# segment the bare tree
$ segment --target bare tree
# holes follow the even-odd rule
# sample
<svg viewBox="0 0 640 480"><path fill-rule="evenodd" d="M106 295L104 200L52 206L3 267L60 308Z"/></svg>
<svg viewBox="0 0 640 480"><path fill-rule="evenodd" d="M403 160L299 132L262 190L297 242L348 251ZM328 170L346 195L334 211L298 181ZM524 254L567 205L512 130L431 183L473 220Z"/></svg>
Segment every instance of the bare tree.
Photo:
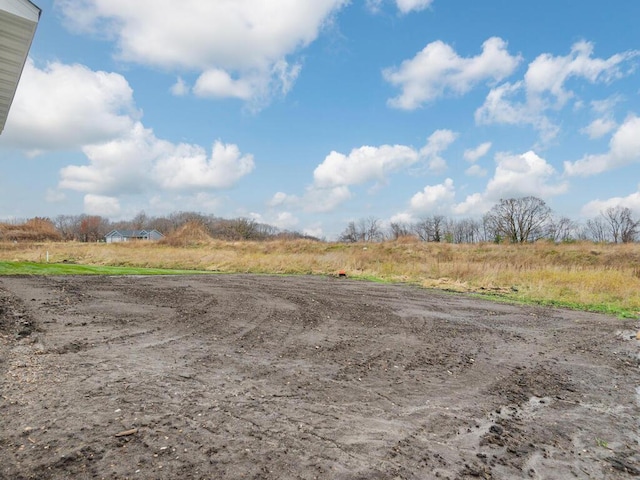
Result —
<svg viewBox="0 0 640 480"><path fill-rule="evenodd" d="M351 243L355 243L360 241L358 230L354 221L350 221L344 231L339 235L338 239L340 242Z"/></svg>
<svg viewBox="0 0 640 480"><path fill-rule="evenodd" d="M384 240L384 234L382 229L380 220L371 216L360 220L361 228L364 234L364 242L378 242Z"/></svg>
<svg viewBox="0 0 640 480"><path fill-rule="evenodd" d="M595 242L607 242L610 238L608 234L608 228L604 218L600 217L596 217L596 218L588 220L584 228L585 234L583 236Z"/></svg>
<svg viewBox="0 0 640 480"><path fill-rule="evenodd" d="M130 222L133 230L141 230L145 228L147 228L148 222L149 224L149 219L144 210L141 210Z"/></svg>
<svg viewBox="0 0 640 480"><path fill-rule="evenodd" d="M168 217L172 224L172 230L175 230L187 223L195 222L204 225L208 224L208 217L200 213L194 212L173 212Z"/></svg>
<svg viewBox="0 0 640 480"><path fill-rule="evenodd" d="M149 229L155 229L162 233L166 235L173 231L173 226L172 221L165 217L154 217L148 220L147 225Z"/></svg>
<svg viewBox="0 0 640 480"><path fill-rule="evenodd" d="M425 217L418 221L414 226L414 232L422 241L429 242L440 242L444 240L445 228L448 220L442 215L434 215L429 217Z"/></svg>
<svg viewBox="0 0 640 480"><path fill-rule="evenodd" d="M256 239L258 231L258 224L255 220L247 218L238 218L236 219L225 221L226 238L233 240L245 240Z"/></svg>
<svg viewBox="0 0 640 480"><path fill-rule="evenodd" d="M444 233L444 228L446 224L446 218L441 215L435 215L432 217L433 231L433 242L439 242L443 241Z"/></svg>
<svg viewBox="0 0 640 480"><path fill-rule="evenodd" d="M430 241L433 237L432 230L433 232L432 224L428 218L424 218L416 222L413 226L413 230L416 235L421 241L426 242Z"/></svg>
<svg viewBox="0 0 640 480"><path fill-rule="evenodd" d="M608 208L603 212L601 214L609 229L609 232L614 243L629 243L635 241L638 233L638 229L640 222L632 218L632 211L627 207L618 206Z"/></svg>
<svg viewBox="0 0 640 480"><path fill-rule="evenodd" d="M577 223L567 217L561 217L558 219L550 218L548 225L548 238L556 242L565 242L574 238L577 230Z"/></svg>
<svg viewBox="0 0 640 480"><path fill-rule="evenodd" d="M389 226L389 238L396 240L403 237L408 237L412 235L412 228L409 224L402 222L391 222Z"/></svg>
<svg viewBox="0 0 640 480"><path fill-rule="evenodd" d="M529 196L520 198L503 199L491 209L486 216L486 220L496 239L506 239L512 243L525 243L542 237L548 222L551 217L551 211L544 201L536 197Z"/></svg>
<svg viewBox="0 0 640 480"><path fill-rule="evenodd" d="M634 219L630 217L623 223L623 227L621 231L621 241L624 243L630 243L635 242L638 236L638 232L640 225L640 221Z"/></svg>
<svg viewBox="0 0 640 480"><path fill-rule="evenodd" d="M84 242L95 242L100 240L109 232L109 220L99 216L93 216L83 215L79 228L80 240Z"/></svg>
<svg viewBox="0 0 640 480"><path fill-rule="evenodd" d="M373 242L382 241L384 238L384 234L381 227L380 220L374 217L361 218L358 222L351 221L339 236L339 241L351 243L360 242Z"/></svg>
<svg viewBox="0 0 640 480"><path fill-rule="evenodd" d="M481 240L481 224L477 220L471 219L461 219L463 220L453 221L450 224L449 229L452 235L452 241L455 243L475 243Z"/></svg>
<svg viewBox="0 0 640 480"><path fill-rule="evenodd" d="M256 239L266 239L278 236L282 232L276 227L268 224L262 223L258 223L256 227Z"/></svg>
<svg viewBox="0 0 640 480"><path fill-rule="evenodd" d="M81 220L80 216L66 215L59 215L55 218L54 223L55 227L62 237L62 239L67 241L72 240L79 240L79 238L76 238L76 233L79 232L79 227Z"/></svg>

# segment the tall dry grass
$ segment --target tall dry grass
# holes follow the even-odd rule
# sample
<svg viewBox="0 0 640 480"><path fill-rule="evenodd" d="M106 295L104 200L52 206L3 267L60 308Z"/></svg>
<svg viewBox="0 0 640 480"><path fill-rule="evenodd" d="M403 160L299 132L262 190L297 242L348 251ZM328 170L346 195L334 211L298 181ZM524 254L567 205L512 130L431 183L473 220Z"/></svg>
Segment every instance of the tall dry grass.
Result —
<svg viewBox="0 0 640 480"><path fill-rule="evenodd" d="M0 223L0 241L7 241L11 242L16 241L26 242L41 241L57 241L62 240L62 236L59 234L50 220L36 217L21 224Z"/></svg>
<svg viewBox="0 0 640 480"><path fill-rule="evenodd" d="M555 244L543 242L521 245L424 243L410 240L367 244L324 243L305 240L283 240L259 242L225 242L203 237L198 233L196 241L178 241L174 239L161 243L133 242L120 244L50 243L0 243L0 260L44 262L49 251L49 262L74 262L82 264L189 269L222 272L271 273L280 274L334 274L343 269L349 276L418 284L422 286L464 292L478 292L504 295L517 300L562 304L610 311L640 312L640 244L619 245L584 243Z"/></svg>

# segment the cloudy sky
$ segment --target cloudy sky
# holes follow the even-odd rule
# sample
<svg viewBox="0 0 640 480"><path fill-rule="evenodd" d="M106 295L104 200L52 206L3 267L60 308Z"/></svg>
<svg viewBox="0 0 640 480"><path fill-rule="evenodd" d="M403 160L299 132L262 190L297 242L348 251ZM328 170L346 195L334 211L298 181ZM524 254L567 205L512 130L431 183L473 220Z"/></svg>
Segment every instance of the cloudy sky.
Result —
<svg viewBox="0 0 640 480"><path fill-rule="evenodd" d="M0 219L87 213L128 220L141 210L153 216L179 211L195 211L225 217L246 217L332 239L352 220L366 217L409 221L438 213L453 218L479 217L502 198L533 195L543 199L557 214L580 220L594 217L607 206L622 205L640 213L640 2L627 0L482 0L62 0L34 0L43 13L4 132L0 136Z"/></svg>

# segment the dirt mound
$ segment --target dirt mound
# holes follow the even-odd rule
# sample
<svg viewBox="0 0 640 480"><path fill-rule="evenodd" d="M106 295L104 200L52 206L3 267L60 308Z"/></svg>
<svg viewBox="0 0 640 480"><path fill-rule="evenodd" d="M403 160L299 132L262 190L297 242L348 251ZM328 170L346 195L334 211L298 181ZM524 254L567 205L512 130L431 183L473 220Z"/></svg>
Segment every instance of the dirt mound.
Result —
<svg viewBox="0 0 640 480"><path fill-rule="evenodd" d="M14 336L19 338L29 336L35 329L35 323L23 304L19 299L8 292L0 288L0 335Z"/></svg>
<svg viewBox="0 0 640 480"><path fill-rule="evenodd" d="M161 239L159 243L174 246L193 246L206 245L211 243L213 239L207 230L205 226L198 222L188 222L173 232Z"/></svg>
<svg viewBox="0 0 640 480"><path fill-rule="evenodd" d="M60 241L62 237L50 220L43 218L35 218L29 220L23 224L16 224L0 223L0 241Z"/></svg>

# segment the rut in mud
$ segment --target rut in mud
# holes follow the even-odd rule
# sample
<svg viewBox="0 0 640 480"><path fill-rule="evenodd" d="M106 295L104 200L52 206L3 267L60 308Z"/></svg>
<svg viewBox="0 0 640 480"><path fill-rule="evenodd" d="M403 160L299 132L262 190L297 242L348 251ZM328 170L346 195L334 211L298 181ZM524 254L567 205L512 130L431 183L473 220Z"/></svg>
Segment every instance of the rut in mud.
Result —
<svg viewBox="0 0 640 480"><path fill-rule="evenodd" d="M639 322L567 310L514 306L405 286L374 284L334 278L221 275L180 277L0 277L0 478L7 479L187 479L232 478L444 479L591 478L624 479L640 476L640 400L640 343L636 338Z"/></svg>

